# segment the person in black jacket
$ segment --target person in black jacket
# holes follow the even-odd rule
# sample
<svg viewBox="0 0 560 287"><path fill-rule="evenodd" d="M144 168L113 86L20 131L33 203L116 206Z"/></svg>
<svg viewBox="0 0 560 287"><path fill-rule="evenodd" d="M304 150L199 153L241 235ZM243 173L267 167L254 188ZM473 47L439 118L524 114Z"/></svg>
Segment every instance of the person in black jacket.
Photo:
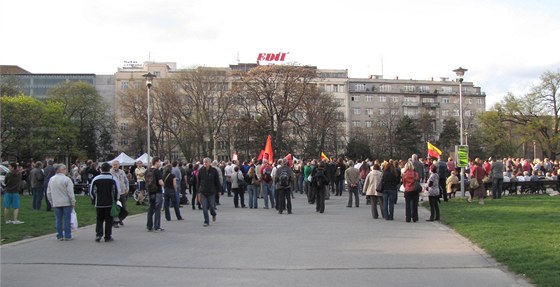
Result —
<svg viewBox="0 0 560 287"><path fill-rule="evenodd" d="M209 217L208 212L209 208L212 216L212 221L215 222L217 215L215 205L215 197L217 193L221 190L220 178L217 170L211 166L211 159L206 157L203 161L203 167L199 168L198 179L198 190L200 194L203 209L204 221L203 227L209 226Z"/></svg>
<svg viewBox="0 0 560 287"><path fill-rule="evenodd" d="M102 173L93 178L90 187L90 195L92 199L92 203L95 205L97 213L96 220L96 242L99 242L104 235L105 242L113 241L112 234L113 218L111 215L111 208L113 203L117 202L119 194L118 185L110 173L111 165L105 162L101 167ZM103 226L104 222L106 226Z"/></svg>
<svg viewBox="0 0 560 287"><path fill-rule="evenodd" d="M393 161L387 162L389 163L384 163L383 168L382 180L383 194L383 207L384 213L383 215L386 220L394 220L394 205L395 199L397 195L397 186L399 183L399 176L394 164Z"/></svg>

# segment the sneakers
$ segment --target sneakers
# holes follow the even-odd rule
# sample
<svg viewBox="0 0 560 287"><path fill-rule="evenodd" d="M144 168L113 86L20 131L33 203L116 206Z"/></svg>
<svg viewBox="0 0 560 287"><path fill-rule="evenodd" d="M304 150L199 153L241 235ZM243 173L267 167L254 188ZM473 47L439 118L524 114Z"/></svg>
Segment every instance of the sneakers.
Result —
<svg viewBox="0 0 560 287"><path fill-rule="evenodd" d="M95 242L100 242L102 237L101 236L97 236L95 240Z"/></svg>
<svg viewBox="0 0 560 287"><path fill-rule="evenodd" d="M208 227L210 225L208 223L204 223L203 226L204 227Z"/></svg>
<svg viewBox="0 0 560 287"><path fill-rule="evenodd" d="M111 242L115 240L111 237L107 238L105 238L105 242Z"/></svg>
<svg viewBox="0 0 560 287"><path fill-rule="evenodd" d="M154 232L158 233L156 232L162 232L165 230L162 228L157 228L153 230L155 231Z"/></svg>
<svg viewBox="0 0 560 287"><path fill-rule="evenodd" d="M212 218L212 222L216 222L216 215L213 215Z"/></svg>
<svg viewBox="0 0 560 287"><path fill-rule="evenodd" d="M25 222L17 220L16 221L12 221L11 223L17 225L18 224L22 224Z"/></svg>
<svg viewBox="0 0 560 287"><path fill-rule="evenodd" d="M5 224L11 224L14 222L11 220L7 220L6 219Z"/></svg>

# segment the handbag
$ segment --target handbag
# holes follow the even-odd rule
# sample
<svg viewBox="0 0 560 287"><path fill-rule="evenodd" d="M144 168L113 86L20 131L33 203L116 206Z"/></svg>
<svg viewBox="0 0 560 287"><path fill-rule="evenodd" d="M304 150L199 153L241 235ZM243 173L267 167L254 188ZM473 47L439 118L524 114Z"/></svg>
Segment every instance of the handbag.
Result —
<svg viewBox="0 0 560 287"><path fill-rule="evenodd" d="M480 186L479 185L477 178L477 172L478 166L475 170L474 178L471 177L471 180L469 182L469 188L472 189L476 189Z"/></svg>
<svg viewBox="0 0 560 287"><path fill-rule="evenodd" d="M414 191L419 193L422 192L422 186L419 181L415 181L414 184Z"/></svg>
<svg viewBox="0 0 560 287"><path fill-rule="evenodd" d="M383 187L384 189L383 182L383 176L380 181L378 183L376 187L376 192L381 193L383 192Z"/></svg>

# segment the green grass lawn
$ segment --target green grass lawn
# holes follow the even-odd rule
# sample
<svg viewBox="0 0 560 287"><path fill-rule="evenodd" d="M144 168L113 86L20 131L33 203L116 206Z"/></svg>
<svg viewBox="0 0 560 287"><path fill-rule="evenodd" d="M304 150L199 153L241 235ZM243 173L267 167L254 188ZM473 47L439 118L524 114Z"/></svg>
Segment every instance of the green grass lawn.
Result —
<svg viewBox="0 0 560 287"><path fill-rule="evenodd" d="M55 220L53 212L46 212L46 205L44 199L42 207L40 211L32 210L32 197L27 195L20 196L20 211L18 219L25 223L20 225L6 224L2 210L1 215L0 235L1 239L0 244L4 244L39 236L56 233ZM79 227L95 224L96 211L89 197L85 196L76 196L76 212L78 216L78 223ZM147 205L143 206L137 206L133 198L129 198L127 206L130 215L147 212ZM12 219L12 213L10 209L10 219Z"/></svg>
<svg viewBox="0 0 560 287"><path fill-rule="evenodd" d="M455 199L440 204L442 223L448 225L483 249L499 262L507 266L510 271L526 276L534 283L542 287L560 286L560 196L553 197L546 195L535 195L533 196L509 196L499 200L486 199L484 206L477 203L467 203L463 200Z"/></svg>

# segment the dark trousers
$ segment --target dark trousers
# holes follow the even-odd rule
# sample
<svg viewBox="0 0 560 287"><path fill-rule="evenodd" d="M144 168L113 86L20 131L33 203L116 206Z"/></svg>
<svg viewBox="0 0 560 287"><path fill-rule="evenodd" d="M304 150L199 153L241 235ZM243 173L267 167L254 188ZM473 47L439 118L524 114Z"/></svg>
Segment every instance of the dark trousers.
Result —
<svg viewBox="0 0 560 287"><path fill-rule="evenodd" d="M307 196L309 205L310 204L315 204L316 197L316 193L317 191L315 186L311 186L310 182L308 185L308 189Z"/></svg>
<svg viewBox="0 0 560 287"><path fill-rule="evenodd" d="M352 198L354 195L356 207L359 207L359 194L358 187L357 185L353 187L349 186L348 187L349 194L348 205L346 206L351 207L352 205Z"/></svg>
<svg viewBox="0 0 560 287"><path fill-rule="evenodd" d="M493 199L501 198L503 186L503 178L493 178L492 181L492 193Z"/></svg>
<svg viewBox="0 0 560 287"><path fill-rule="evenodd" d="M52 210L52 206L48 199L47 194L47 186L45 186L43 190L43 192L44 198L48 200L45 200L46 204L46 209L47 211L51 211Z"/></svg>
<svg viewBox="0 0 560 287"><path fill-rule="evenodd" d="M291 199L290 189L288 188L280 188L276 190L278 195L277 207L279 211L279 213L282 213L286 208L288 211L288 213L291 213L292 208Z"/></svg>
<svg viewBox="0 0 560 287"><path fill-rule="evenodd" d="M325 189L325 187L321 187L323 188L318 188L316 192L316 211L322 213L324 213L325 207L326 192L330 192Z"/></svg>
<svg viewBox="0 0 560 287"><path fill-rule="evenodd" d="M429 196L430 212L430 220L440 220L439 200L439 196Z"/></svg>
<svg viewBox="0 0 560 287"><path fill-rule="evenodd" d="M164 195L164 206L165 216L166 220L170 221L171 220L170 209L170 205L174 205L173 206L177 220L181 220L182 218L181 214L180 213L179 204L176 198L176 194L177 193L172 190L170 191L166 191Z"/></svg>
<svg viewBox="0 0 560 287"><path fill-rule="evenodd" d="M231 190L234 192L234 205L237 209L239 206L239 200L241 204L241 207L245 207L245 203L244 198L245 191L241 188L235 188Z"/></svg>
<svg viewBox="0 0 560 287"><path fill-rule="evenodd" d="M404 192L405 202L405 207L406 211L405 214L406 218L406 222L410 222L411 220L415 222L419 221L418 220L418 212L419 192L417 191L413 191L409 192Z"/></svg>
<svg viewBox="0 0 560 287"><path fill-rule="evenodd" d="M111 215L111 207L108 207L104 208L98 208L96 209L97 213L96 220L96 236L99 237L103 237L103 235L106 240L107 239L111 238L112 234L113 217ZM102 225L105 224L105 226Z"/></svg>
<svg viewBox="0 0 560 287"><path fill-rule="evenodd" d="M440 197L443 196L444 201L448 201L448 196L446 188L446 179L445 177L441 177L439 181L440 195Z"/></svg>
<svg viewBox="0 0 560 287"><path fill-rule="evenodd" d="M201 209L201 205L199 201L198 200L198 193L196 189L192 189L192 197L191 199L192 209L195 209L195 203L198 207L198 209Z"/></svg>
<svg viewBox="0 0 560 287"><path fill-rule="evenodd" d="M380 213L381 215L382 219L384 213L385 215L383 201L383 197L381 196L376 196L372 195L371 197L370 195L371 203L371 207L372 217L375 219L379 218ZM379 214L377 210L377 205L381 206L380 207L380 212Z"/></svg>

